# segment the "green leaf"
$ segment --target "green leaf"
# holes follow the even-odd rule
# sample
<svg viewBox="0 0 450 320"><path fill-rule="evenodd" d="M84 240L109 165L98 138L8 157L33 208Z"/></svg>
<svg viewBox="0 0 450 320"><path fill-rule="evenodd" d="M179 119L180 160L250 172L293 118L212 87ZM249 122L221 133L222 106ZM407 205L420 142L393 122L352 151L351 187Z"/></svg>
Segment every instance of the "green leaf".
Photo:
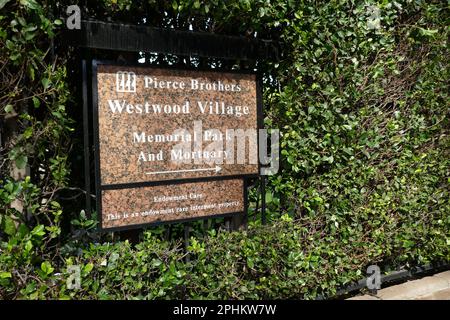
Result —
<svg viewBox="0 0 450 320"><path fill-rule="evenodd" d="M247 264L249 268L254 268L254 263L253 259L249 258L247 258Z"/></svg>
<svg viewBox="0 0 450 320"><path fill-rule="evenodd" d="M330 164L334 162L334 158L332 154L331 156L325 156L323 157L323 161L330 163Z"/></svg>
<svg viewBox="0 0 450 320"><path fill-rule="evenodd" d="M26 20L22 17L18 16L20 17L17 17L17 22L18 20L19 24L25 27L27 25Z"/></svg>
<svg viewBox="0 0 450 320"><path fill-rule="evenodd" d="M33 64L29 64L27 70L28 68L28 73L32 81L33 80L34 82L35 76L35 71L32 65ZM33 102L34 100L35 96L34 98L33 96Z"/></svg>
<svg viewBox="0 0 450 320"><path fill-rule="evenodd" d="M94 266L93 263L89 263L86 265L85 266L83 270L85 273L88 273L92 271Z"/></svg>
<svg viewBox="0 0 450 320"><path fill-rule="evenodd" d="M54 270L54 269L50 263L51 262L46 261L44 263L43 261L41 265L41 269L46 275L50 275Z"/></svg>
<svg viewBox="0 0 450 320"><path fill-rule="evenodd" d="M19 239L23 239L29 232L29 231L28 227L25 224L21 223L17 231Z"/></svg>
<svg viewBox="0 0 450 320"><path fill-rule="evenodd" d="M20 156L19 154L15 160L15 163L18 169L24 169L28 161L28 157L25 155L21 154Z"/></svg>
<svg viewBox="0 0 450 320"><path fill-rule="evenodd" d="M32 235L37 235L35 236L42 237L44 234L45 236L44 225L37 225L31 232Z"/></svg>
<svg viewBox="0 0 450 320"><path fill-rule="evenodd" d="M29 126L31 127L26 128L23 134L23 137L26 139L30 138L33 134L33 127Z"/></svg>
<svg viewBox="0 0 450 320"><path fill-rule="evenodd" d="M20 4L34 10L36 10L40 8L40 5L34 0L20 0Z"/></svg>
<svg viewBox="0 0 450 320"><path fill-rule="evenodd" d="M40 106L40 101L37 97L33 97L32 99L34 107L37 108Z"/></svg>
<svg viewBox="0 0 450 320"><path fill-rule="evenodd" d="M27 27L22 30L26 32L31 32L37 30L37 26L35 25L31 25Z"/></svg>
<svg viewBox="0 0 450 320"><path fill-rule="evenodd" d="M14 61L18 59L21 55L21 54L20 52L16 52L10 55L10 60Z"/></svg>
<svg viewBox="0 0 450 320"><path fill-rule="evenodd" d="M26 41L29 41L35 37L35 33L28 33L30 32L24 34L26 35L24 36Z"/></svg>
<svg viewBox="0 0 450 320"><path fill-rule="evenodd" d="M4 109L6 113L10 113L14 110L13 105L9 104L7 105L6 105Z"/></svg>
<svg viewBox="0 0 450 320"><path fill-rule="evenodd" d="M10 278L12 277L12 274L9 272L0 272L0 277L1 279Z"/></svg>
<svg viewBox="0 0 450 320"><path fill-rule="evenodd" d="M11 217L7 216L4 216L3 223L3 229L5 233L11 236L15 234L16 232L16 226L14 221Z"/></svg>
<svg viewBox="0 0 450 320"><path fill-rule="evenodd" d="M29 240L28 240L25 245L25 251L28 252L29 252L33 249L33 245L31 241Z"/></svg>
<svg viewBox="0 0 450 320"><path fill-rule="evenodd" d="M16 45L15 42L12 41L8 39L5 44L6 44L6 48L7 48L11 51L15 49Z"/></svg>
<svg viewBox="0 0 450 320"><path fill-rule="evenodd" d="M271 203L273 199L272 194L270 191L267 191L265 197L266 202L267 204Z"/></svg>
<svg viewBox="0 0 450 320"><path fill-rule="evenodd" d="M1 9L11 0L0 0L0 9Z"/></svg>
<svg viewBox="0 0 450 320"><path fill-rule="evenodd" d="M426 29L419 27L420 34L427 37L431 37L438 33L438 29Z"/></svg>
<svg viewBox="0 0 450 320"><path fill-rule="evenodd" d="M42 84L45 90L46 89L50 86L50 80L48 78L43 78L41 81Z"/></svg>

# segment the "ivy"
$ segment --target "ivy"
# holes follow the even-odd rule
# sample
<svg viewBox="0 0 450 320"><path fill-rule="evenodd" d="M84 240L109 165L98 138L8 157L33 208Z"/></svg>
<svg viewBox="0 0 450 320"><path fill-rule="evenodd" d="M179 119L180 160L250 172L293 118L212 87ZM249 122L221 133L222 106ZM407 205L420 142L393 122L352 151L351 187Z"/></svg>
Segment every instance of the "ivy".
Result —
<svg viewBox="0 0 450 320"><path fill-rule="evenodd" d="M0 118L2 125L13 122L18 128L18 135L6 142L0 154L0 298L155 299L159 298L262 299L332 297L340 287L361 279L368 265L379 264L385 271L450 260L450 244L448 83L448 7L441 1L268 1L264 0L214 1L189 0L159 1L104 0L90 1L83 13L99 19L133 24L144 20L151 26L271 39L280 42L279 60L258 62L264 82L265 125L281 131L281 172L270 177L265 196L256 189L250 190L250 214L257 208L256 200L266 197L269 225L262 226L259 213L246 231L234 232L211 230L205 235L197 227L186 251L178 240L163 241L163 229L156 228L142 232L140 242L133 244L94 234L96 219L63 204L64 191L74 189L70 152L80 138L74 128L80 125L68 116L76 113L79 92L72 87L71 76L75 71L73 53L51 47L64 25L62 15L50 16L49 12L58 12L58 7L34 0L0 1L0 59L1 67ZM78 291L66 287L70 266L81 266L81 287ZM12 167L30 168L31 175L23 179L13 179L10 172ZM61 6L73 4L60 0ZM64 220L70 227L62 228Z"/></svg>

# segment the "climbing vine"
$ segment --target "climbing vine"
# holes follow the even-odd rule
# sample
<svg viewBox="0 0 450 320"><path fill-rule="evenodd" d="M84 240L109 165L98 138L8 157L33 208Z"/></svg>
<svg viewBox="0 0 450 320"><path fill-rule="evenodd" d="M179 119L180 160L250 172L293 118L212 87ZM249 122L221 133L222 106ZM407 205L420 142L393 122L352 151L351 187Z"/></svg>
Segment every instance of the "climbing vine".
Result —
<svg viewBox="0 0 450 320"><path fill-rule="evenodd" d="M64 1L0 0L0 118L2 139L0 161L0 298L314 298L320 295L333 296L341 286L359 280L369 264L379 264L385 270L407 268L423 263L450 262L449 154L448 39L448 7L443 1L272 1L258 0L218 1L183 0L163 1L141 0ZM83 192L76 179L82 171L75 156L80 139L79 86L71 77L79 68L74 50L60 45L60 35L64 28L65 5L80 4L83 15L102 20L251 37L255 36L280 42L279 59L257 62L264 75L265 126L281 130L281 172L269 178L267 198L270 224L262 226L258 215L247 231L231 232L213 229L205 234L195 228L187 253L176 239L164 241L161 229L153 228L141 233L141 240L135 244L94 233L95 218L86 216L82 208L63 202L68 193L73 200ZM65 281L73 264L81 267L81 289L70 290ZM251 210L255 210L258 189L250 192Z"/></svg>

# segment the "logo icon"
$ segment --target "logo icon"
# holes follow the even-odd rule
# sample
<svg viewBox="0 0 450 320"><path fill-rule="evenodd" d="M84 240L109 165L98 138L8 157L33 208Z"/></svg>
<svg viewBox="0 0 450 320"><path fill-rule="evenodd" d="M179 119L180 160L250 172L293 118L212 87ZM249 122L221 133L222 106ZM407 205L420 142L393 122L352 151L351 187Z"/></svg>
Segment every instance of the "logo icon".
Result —
<svg viewBox="0 0 450 320"><path fill-rule="evenodd" d="M136 75L134 72L118 71L116 74L116 91L119 92L136 92Z"/></svg>

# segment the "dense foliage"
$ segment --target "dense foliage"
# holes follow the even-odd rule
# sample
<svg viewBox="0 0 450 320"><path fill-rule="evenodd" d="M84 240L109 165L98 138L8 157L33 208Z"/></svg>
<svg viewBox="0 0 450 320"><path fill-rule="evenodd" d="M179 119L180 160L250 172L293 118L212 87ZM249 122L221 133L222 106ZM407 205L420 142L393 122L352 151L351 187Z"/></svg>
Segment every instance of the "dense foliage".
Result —
<svg viewBox="0 0 450 320"><path fill-rule="evenodd" d="M362 277L368 264L379 264L386 270L433 262L450 262L449 146L448 30L449 9L444 1L401 0L397 1L268 1L264 0L208 1L103 0L83 2L83 13L98 19L135 23L142 17L148 25L266 38L280 41L282 50L278 60L257 63L265 76L264 102L266 107L265 126L281 130L282 172L270 178L267 195L271 223L262 227L258 215L247 231L231 232L212 229L204 235L198 230L186 251L176 238L165 242L161 228L144 231L138 244L117 240L114 235L100 236L92 231L95 223L75 206L64 204L64 197L81 195L75 178L82 169L68 158L79 139L79 84L70 77L79 68L73 50L57 46L59 33L64 26L65 7L73 1L0 0L1 122L3 143L0 152L0 298L314 298L320 294L332 297L338 288ZM71 265L81 265L81 289L69 290L66 283ZM15 177L12 170L29 167L27 178ZM250 194L254 203L259 193L255 188Z"/></svg>

